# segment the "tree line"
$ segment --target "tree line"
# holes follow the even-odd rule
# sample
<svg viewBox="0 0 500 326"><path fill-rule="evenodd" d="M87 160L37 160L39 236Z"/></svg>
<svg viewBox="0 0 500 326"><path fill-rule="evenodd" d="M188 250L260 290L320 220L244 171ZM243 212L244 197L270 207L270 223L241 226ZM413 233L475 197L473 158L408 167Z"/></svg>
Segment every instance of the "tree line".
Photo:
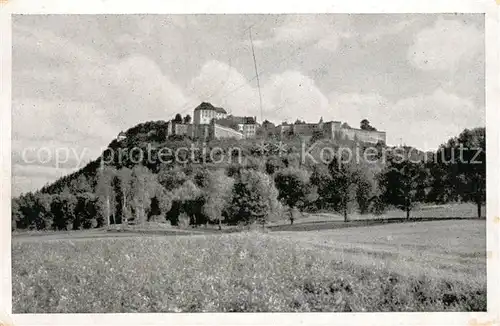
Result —
<svg viewBox="0 0 500 326"><path fill-rule="evenodd" d="M477 128L463 132L442 145L425 160L417 159L424 154L409 147L403 148L403 156L389 153L384 164L360 160L347 160L336 152L328 163L302 162L297 141L289 140L286 153L258 151L254 142L238 143L243 146L244 161L222 165L200 164L159 164L154 166L122 164L99 165L95 161L82 170L36 192L24 194L12 200L12 227L18 229L33 229L76 230L120 224L142 224L149 221L166 222L180 226L214 224L221 228L225 225L260 223L264 225L273 219L288 218L291 224L302 212L311 212L323 210L339 212L347 222L352 212L382 214L390 207L400 208L407 218L411 218L411 212L417 204L422 202L443 203L458 201L475 202L479 218L486 197L485 184L485 128ZM215 145L234 145L233 140L219 141ZM137 128L146 132L147 128Z"/></svg>

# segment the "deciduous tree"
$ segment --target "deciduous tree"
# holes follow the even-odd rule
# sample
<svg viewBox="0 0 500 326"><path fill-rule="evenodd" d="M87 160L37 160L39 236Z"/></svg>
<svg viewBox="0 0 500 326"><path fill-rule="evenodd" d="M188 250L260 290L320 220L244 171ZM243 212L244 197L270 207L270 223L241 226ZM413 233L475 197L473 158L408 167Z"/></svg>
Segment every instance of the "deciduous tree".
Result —
<svg viewBox="0 0 500 326"><path fill-rule="evenodd" d="M415 207L416 204L424 199L425 195L426 182L428 174L423 162L418 160L413 160L407 156L405 157L391 156L388 161L388 165L381 175L381 184L384 190L384 198L386 202L406 212L406 218L409 219L411 210Z"/></svg>
<svg viewBox="0 0 500 326"><path fill-rule="evenodd" d="M354 160L348 159L344 160L341 156L336 156L329 165L329 169L331 177L328 188L331 193L330 199L332 200L335 207L344 217L344 221L348 222L348 214L351 204L356 200L356 190L361 177L359 167Z"/></svg>
<svg viewBox="0 0 500 326"><path fill-rule="evenodd" d="M205 201L204 199L203 213L212 221L217 221L220 229L222 229L222 222L225 216L225 211L227 211L232 200L234 180L233 178L226 176L223 170L218 170L209 173L204 191Z"/></svg>
<svg viewBox="0 0 500 326"><path fill-rule="evenodd" d="M98 204L102 213L105 218L107 227L111 224L111 216L113 216L113 224L116 223L114 218L115 214L116 202L116 196L113 185L114 181L116 177L116 171L113 167L105 166L98 171L98 177L96 189L96 193L98 197Z"/></svg>
<svg viewBox="0 0 500 326"><path fill-rule="evenodd" d="M127 168L121 168L118 172L119 188L119 192L120 196L118 197L120 201L121 221L124 224L128 224L128 222L131 217L131 202L133 197L132 190L132 171Z"/></svg>
<svg viewBox="0 0 500 326"><path fill-rule="evenodd" d="M303 204L307 202L307 197L311 190L309 181L310 177L306 170L294 168L289 168L278 171L274 179L278 193L278 199L290 208L290 221L293 225L294 216L292 213L294 208L303 208Z"/></svg>
<svg viewBox="0 0 500 326"><path fill-rule="evenodd" d="M266 222L269 218L273 211L275 211L279 205L277 198L278 192L274 185L273 181L267 174L253 170L243 170L238 176L233 189L233 198L231 208L232 215L233 220L249 223L260 222L264 226Z"/></svg>
<svg viewBox="0 0 500 326"><path fill-rule="evenodd" d="M471 130L465 129L458 137L450 139L441 149L438 155L443 154L445 158L442 163L446 166L447 176L450 181L450 185L462 200L474 202L477 208L477 216L481 219L481 208L486 199L486 137L485 128L476 128Z"/></svg>

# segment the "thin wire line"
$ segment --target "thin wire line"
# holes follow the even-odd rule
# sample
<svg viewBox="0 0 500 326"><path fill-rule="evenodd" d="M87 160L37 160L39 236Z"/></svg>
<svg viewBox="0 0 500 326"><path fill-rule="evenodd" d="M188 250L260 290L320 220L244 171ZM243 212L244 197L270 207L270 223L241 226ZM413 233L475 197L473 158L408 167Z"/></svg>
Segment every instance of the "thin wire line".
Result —
<svg viewBox="0 0 500 326"><path fill-rule="evenodd" d="M256 75L258 90L259 94L260 106L260 111L261 121L263 121L262 104L262 97L260 85L259 75L258 71L257 66L255 55L251 30L251 28L250 27L249 32L251 44L252 53L254 64Z"/></svg>
<svg viewBox="0 0 500 326"><path fill-rule="evenodd" d="M207 101L220 92L226 85L229 78L231 63L232 61L230 56L229 61L229 63L228 74L227 74L225 83L211 94L207 97L204 99ZM192 102L186 102L180 109L180 113L178 109L174 110L178 112L173 113L171 117L173 118L177 113L183 114L193 108L187 106L192 104L190 103ZM256 25L259 21L257 21L252 24L243 30L239 35L242 36L249 30ZM266 21L268 16L265 16L263 20L260 20L260 24L258 25L260 26ZM191 92L190 97L194 95L194 92ZM236 90L232 90L229 94L233 93ZM238 89L246 85L242 84ZM227 97L227 95L221 98L221 99ZM255 79L255 77L251 79L251 80Z"/></svg>
<svg viewBox="0 0 500 326"><path fill-rule="evenodd" d="M220 98L220 101L224 99L235 92L244 87L250 82L258 78L258 75L262 75L262 74L267 72L267 70L265 69L260 71L254 76L247 81L245 81L242 83L237 87L233 89ZM291 53L283 59L280 61L283 62L288 61L290 58L299 52L308 47L304 46L302 47L298 47ZM180 112L183 113L193 108L188 107L186 110L186 105L190 104L190 102L187 102L183 107L184 111ZM277 108L275 108L275 111L284 107L285 104L291 104L289 103L284 103ZM256 24L257 23L255 23L250 26L243 31L246 31Z"/></svg>

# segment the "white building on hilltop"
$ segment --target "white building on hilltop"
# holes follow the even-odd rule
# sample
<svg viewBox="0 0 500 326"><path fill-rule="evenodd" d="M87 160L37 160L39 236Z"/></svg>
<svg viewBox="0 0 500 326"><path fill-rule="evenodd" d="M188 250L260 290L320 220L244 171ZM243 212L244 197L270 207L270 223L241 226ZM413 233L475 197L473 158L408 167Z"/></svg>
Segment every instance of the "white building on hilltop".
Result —
<svg viewBox="0 0 500 326"><path fill-rule="evenodd" d="M227 117L227 113L224 109L219 107L215 107L211 104L206 102L202 102L199 106L194 109L193 124L197 125L204 124L210 124L212 119L222 119Z"/></svg>
<svg viewBox="0 0 500 326"><path fill-rule="evenodd" d="M120 142L126 139L127 137L126 138L126 133L122 131L121 130L116 139L119 143Z"/></svg>

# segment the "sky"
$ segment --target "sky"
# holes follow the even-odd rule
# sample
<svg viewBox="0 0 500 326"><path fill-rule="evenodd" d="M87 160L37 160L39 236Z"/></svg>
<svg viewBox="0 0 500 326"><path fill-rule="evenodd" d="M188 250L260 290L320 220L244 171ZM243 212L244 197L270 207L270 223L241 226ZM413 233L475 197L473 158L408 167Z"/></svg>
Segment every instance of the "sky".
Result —
<svg viewBox="0 0 500 326"><path fill-rule="evenodd" d="M176 113L193 115L193 110L202 100L223 107L231 114L256 116L261 121L259 94L250 40L252 34L262 97L262 117L277 123L299 119L311 122L338 120L355 127L366 117L375 128L386 132L388 145L407 144L423 150L432 150L464 129L485 126L484 16L480 14L321 14L317 15L14 15L12 29L12 195L37 189L81 167L87 162L96 158L118 133L144 121L172 119Z"/></svg>

